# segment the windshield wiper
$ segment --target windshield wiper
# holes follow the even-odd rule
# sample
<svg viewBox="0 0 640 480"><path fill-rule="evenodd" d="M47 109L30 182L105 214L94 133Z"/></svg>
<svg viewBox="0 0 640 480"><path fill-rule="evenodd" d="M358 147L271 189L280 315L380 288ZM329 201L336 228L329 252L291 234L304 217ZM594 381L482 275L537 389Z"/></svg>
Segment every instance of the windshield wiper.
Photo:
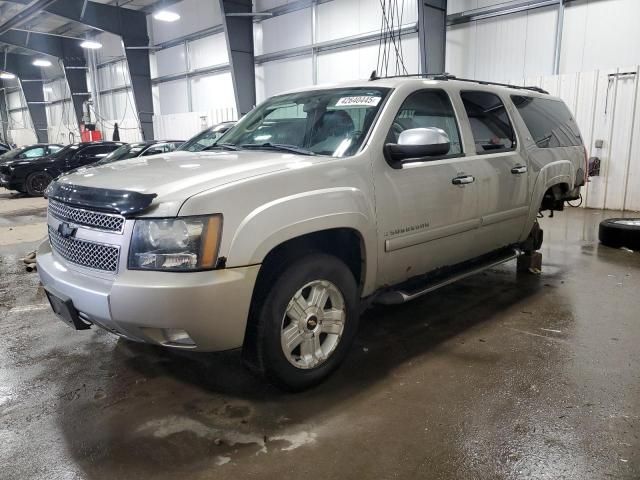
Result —
<svg viewBox="0 0 640 480"><path fill-rule="evenodd" d="M293 145L281 144L275 144L268 142L260 144L242 144L241 147L247 149L267 149L283 151L305 155L316 155L315 153L309 150L299 147Z"/></svg>
<svg viewBox="0 0 640 480"><path fill-rule="evenodd" d="M210 150L221 149L233 151L237 151L242 149L240 147L233 144L227 143L222 143L218 144L214 144L208 147L206 147L201 151L206 151Z"/></svg>

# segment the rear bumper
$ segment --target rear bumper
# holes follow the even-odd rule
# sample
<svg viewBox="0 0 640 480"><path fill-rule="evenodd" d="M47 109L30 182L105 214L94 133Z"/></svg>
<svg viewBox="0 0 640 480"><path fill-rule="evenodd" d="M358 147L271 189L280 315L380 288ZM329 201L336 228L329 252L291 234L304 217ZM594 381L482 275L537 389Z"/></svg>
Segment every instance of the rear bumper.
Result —
<svg viewBox="0 0 640 480"><path fill-rule="evenodd" d="M40 245L37 256L38 272L44 287L52 293L69 297L83 319L114 333L133 340L166 346L204 351L222 351L242 346L253 288L259 270L257 266L188 273L124 271L116 276L107 275L101 276L93 275L66 263L51 251L48 240ZM185 331L194 345L177 344L171 341L168 331Z"/></svg>

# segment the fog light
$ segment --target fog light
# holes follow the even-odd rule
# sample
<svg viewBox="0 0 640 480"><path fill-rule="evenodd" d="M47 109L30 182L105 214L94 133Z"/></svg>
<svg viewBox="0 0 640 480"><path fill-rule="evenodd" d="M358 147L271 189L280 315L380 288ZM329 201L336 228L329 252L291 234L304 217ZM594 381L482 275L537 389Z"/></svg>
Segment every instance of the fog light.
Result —
<svg viewBox="0 0 640 480"><path fill-rule="evenodd" d="M194 342L186 331L179 329L163 329L164 336L168 343L185 346L195 346L195 342Z"/></svg>

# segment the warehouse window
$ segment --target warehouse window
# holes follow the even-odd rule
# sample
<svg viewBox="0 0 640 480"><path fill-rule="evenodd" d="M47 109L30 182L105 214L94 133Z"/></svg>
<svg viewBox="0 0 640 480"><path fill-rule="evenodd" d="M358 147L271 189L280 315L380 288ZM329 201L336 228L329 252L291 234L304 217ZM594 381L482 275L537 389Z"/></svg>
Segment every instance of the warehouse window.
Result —
<svg viewBox="0 0 640 480"><path fill-rule="evenodd" d="M476 154L496 153L513 150L516 145L515 133L502 101L497 95L487 92L474 91L470 92L462 92L461 96L470 124L476 148Z"/></svg>
<svg viewBox="0 0 640 480"><path fill-rule="evenodd" d="M534 141L539 148L549 148L567 146L582 146L582 140L576 123L567 107L562 101L535 97L519 96L513 95L512 99L528 129Z"/></svg>
<svg viewBox="0 0 640 480"><path fill-rule="evenodd" d="M387 143L397 143L398 137L404 130L416 128L440 128L446 132L450 140L450 149L448 155L457 155L461 153L460 137L454 111L450 99L443 90L422 90L413 93L407 97L395 118L387 138Z"/></svg>

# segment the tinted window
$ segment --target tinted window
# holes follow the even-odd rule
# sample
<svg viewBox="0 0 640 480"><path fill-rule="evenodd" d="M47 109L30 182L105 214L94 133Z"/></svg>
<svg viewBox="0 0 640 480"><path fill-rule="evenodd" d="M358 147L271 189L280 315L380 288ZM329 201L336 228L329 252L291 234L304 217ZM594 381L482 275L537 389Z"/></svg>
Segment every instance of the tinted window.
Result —
<svg viewBox="0 0 640 480"><path fill-rule="evenodd" d="M567 106L561 101L556 100L523 96L511 96L513 101L523 119L537 146L541 148L549 148L565 146L582 146L582 140L577 126Z"/></svg>
<svg viewBox="0 0 640 480"><path fill-rule="evenodd" d="M461 153L460 139L455 115L449 98L445 92L440 90L423 90L410 94L402 105L395 118L387 138L387 142L397 143L400 133L407 129L436 127L445 131L449 137L451 146L448 155L455 155Z"/></svg>
<svg viewBox="0 0 640 480"><path fill-rule="evenodd" d="M476 148L476 153L481 154L512 150L516 145L515 135L512 125L502 101L497 95L486 92L462 92L461 96L470 124Z"/></svg>

